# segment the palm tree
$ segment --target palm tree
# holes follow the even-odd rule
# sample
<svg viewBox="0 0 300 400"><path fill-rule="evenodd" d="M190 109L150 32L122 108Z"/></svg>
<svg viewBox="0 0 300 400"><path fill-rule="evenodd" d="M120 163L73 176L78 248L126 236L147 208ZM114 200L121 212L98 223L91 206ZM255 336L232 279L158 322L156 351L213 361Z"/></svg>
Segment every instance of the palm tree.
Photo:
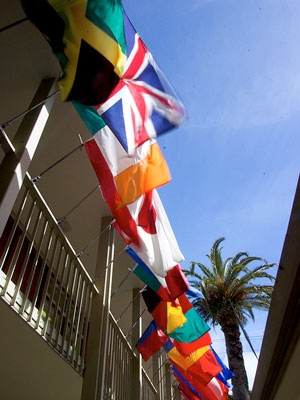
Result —
<svg viewBox="0 0 300 400"><path fill-rule="evenodd" d="M190 262L190 270L184 270L186 275L191 277L191 286L199 290L202 295L194 301L193 305L206 322L211 323L214 327L219 324L224 334L229 367L234 374L232 380L234 400L249 400L249 386L243 356L243 350L240 335L240 327L244 332L244 327L250 317L254 322L253 308L269 310L273 285L258 284L257 280L263 278L273 282L274 278L266 271L275 266L258 257L251 257L245 252L240 252L232 257L222 260L220 244L226 239L221 238L216 240L207 256L211 263L210 268L199 262ZM249 264L255 262L256 266L250 269Z"/></svg>

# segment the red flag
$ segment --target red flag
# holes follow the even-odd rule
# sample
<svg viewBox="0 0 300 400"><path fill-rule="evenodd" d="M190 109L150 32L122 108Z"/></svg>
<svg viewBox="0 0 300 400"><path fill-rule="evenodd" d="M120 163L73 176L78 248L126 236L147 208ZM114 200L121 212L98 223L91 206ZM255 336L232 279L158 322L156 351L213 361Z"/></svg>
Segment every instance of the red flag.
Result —
<svg viewBox="0 0 300 400"><path fill-rule="evenodd" d="M168 271L181 262L184 258L180 250L175 236L164 208L156 189L154 189L138 198L135 202L126 206L132 219L136 222L136 227L140 241L137 245L126 233L122 226L116 221L115 226L124 239L144 263L158 276L165 277Z"/></svg>
<svg viewBox="0 0 300 400"><path fill-rule="evenodd" d="M180 265L176 264L173 268L168 271L166 276L165 278L166 284L173 298L174 299L178 297L187 291L189 287L189 285L188 281L186 277L182 271Z"/></svg>
<svg viewBox="0 0 300 400"><path fill-rule="evenodd" d="M186 379L194 386L193 382L191 380L199 381L204 385L211 381L212 378L219 374L222 370L222 368L218 362L211 349L207 346L200 348L185 358L176 348L170 339L164 346L165 351L166 351L171 362ZM195 388L197 390L196 385Z"/></svg>
<svg viewBox="0 0 300 400"><path fill-rule="evenodd" d="M144 360L146 361L164 345L168 339L167 335L162 332L153 320L148 326L141 337L135 345L138 350L141 354Z"/></svg>
<svg viewBox="0 0 300 400"><path fill-rule="evenodd" d="M228 394L229 390L228 387L215 377L212 378L207 384L203 384L200 380L198 380L193 377L190 377L192 376L188 374L187 373L186 378L196 390L198 392L199 392L202 397L202 399L209 400L225 400L228 398Z"/></svg>
<svg viewBox="0 0 300 400"><path fill-rule="evenodd" d="M188 356L194 351L201 347L213 344L209 333L209 331L202 336L200 338L193 341L189 343L179 341L174 339L173 342L178 351L184 356Z"/></svg>

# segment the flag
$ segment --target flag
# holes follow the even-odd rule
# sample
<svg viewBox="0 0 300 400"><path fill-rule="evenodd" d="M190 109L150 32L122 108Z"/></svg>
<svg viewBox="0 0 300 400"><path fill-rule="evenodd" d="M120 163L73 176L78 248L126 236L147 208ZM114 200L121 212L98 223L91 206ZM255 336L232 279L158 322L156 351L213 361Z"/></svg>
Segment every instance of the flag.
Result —
<svg viewBox="0 0 300 400"><path fill-rule="evenodd" d="M172 361L173 362L178 365L184 370L186 370L203 357L209 350L209 346L204 346L196 350L188 356L186 357L181 354L174 345L173 341L169 339L165 345L164 346L165 351L167 352L168 356Z"/></svg>
<svg viewBox="0 0 300 400"><path fill-rule="evenodd" d="M155 292L151 288L147 287L142 293L142 295L148 310L159 327L164 332L169 336L181 342L192 342L205 334L210 329L203 319L202 319L184 294L180 295L175 301L171 302L165 301Z"/></svg>
<svg viewBox="0 0 300 400"><path fill-rule="evenodd" d="M227 400L229 391L227 387L215 377L212 378L211 381L204 385L200 380L194 379L189 376L184 378L181 382L180 379L177 375L176 377L180 383L180 384L185 383L183 387L184 393L188 388L192 391L187 393L198 393L198 397L203 400ZM192 396L191 399L195 399Z"/></svg>
<svg viewBox="0 0 300 400"><path fill-rule="evenodd" d="M213 377L210 382L209 382L205 385L203 385L200 381L194 380L192 380L192 384L201 394L203 399L208 400L227 400L229 391L227 386L222 383L218 378L214 377Z"/></svg>
<svg viewBox="0 0 300 400"><path fill-rule="evenodd" d="M119 80L123 72L127 56L126 44L124 31L123 8L120 0L77 0L73 1L63 0L20 0L27 17L32 21L45 37L59 61L63 73L59 81L59 85L63 100L77 100L84 104L98 104L106 99Z"/></svg>
<svg viewBox="0 0 300 400"><path fill-rule="evenodd" d="M186 293L189 296L193 298L199 298L203 297L202 293L198 290L192 287L189 287Z"/></svg>
<svg viewBox="0 0 300 400"><path fill-rule="evenodd" d="M211 337L209 333L210 332L207 332L199 338L193 341L188 343L186 342L181 342L177 340L173 340L174 345L180 353L184 356L188 356L193 352L199 348L205 346L211 345L212 343Z"/></svg>
<svg viewBox="0 0 300 400"><path fill-rule="evenodd" d="M135 345L137 349L141 354L144 360L146 361L164 345L168 339L167 335L166 335L160 330L155 321L151 321L150 323L144 332L141 337Z"/></svg>
<svg viewBox="0 0 300 400"><path fill-rule="evenodd" d="M186 116L184 107L174 92L163 73L154 60L151 54L135 30L124 12L124 29L127 48L127 58L121 78L110 94L106 101L95 107L99 113L117 136L128 153L132 153L136 147L144 142L181 124Z"/></svg>
<svg viewBox="0 0 300 400"><path fill-rule="evenodd" d="M178 389L179 389L182 394L185 398L185 399L192 400L203 399L200 393L199 394L196 390L176 368L172 365L171 364L171 369L176 379L179 383Z"/></svg>
<svg viewBox="0 0 300 400"><path fill-rule="evenodd" d="M192 308L185 313L187 321L183 326L178 328L168 335L173 338L180 342L184 342L189 343L194 341L198 339L203 335L210 329L204 320L202 319L194 308Z"/></svg>
<svg viewBox="0 0 300 400"><path fill-rule="evenodd" d="M115 196L114 208L118 209L123 206L136 201L141 195L169 182L171 178L168 167L157 143L155 140L150 140L144 143L136 149L134 155L129 155L124 149L116 137L103 121L103 126L94 134L92 138L85 142L85 148L96 173L102 188L104 187L102 169L108 169L113 178L113 183L108 185L106 191L111 190L110 198Z"/></svg>
<svg viewBox="0 0 300 400"><path fill-rule="evenodd" d="M176 378L180 384L184 392L190 399L221 400L226 400L228 395L228 387L221 382L214 374L218 371L213 364L208 366L209 361L205 360L201 356L193 365L194 370L190 367L185 369L179 366L172 358L172 346L168 341L164 346L164 347L172 364L171 368ZM210 350L204 353L206 355L211 356Z"/></svg>
<svg viewBox="0 0 300 400"><path fill-rule="evenodd" d="M114 225L125 241L148 267L157 275L165 277L168 270L181 263L184 259L169 221L156 189L142 195L133 203L126 206L130 214L132 220L136 221L136 227L139 239L138 243L133 240L129 237L124 229L124 224L121 225L117 219Z"/></svg>
<svg viewBox="0 0 300 400"><path fill-rule="evenodd" d="M209 391L210 389L211 395L211 400L227 400L229 391L228 387L221 382L217 377L214 377L206 386Z"/></svg>
<svg viewBox="0 0 300 400"><path fill-rule="evenodd" d="M222 370L214 355L209 346L205 346L198 349L186 357L181 354L173 344L172 340L168 340L164 345L164 348L171 362L189 381L189 377L202 382L204 384L206 384ZM191 382L192 386L194 384Z"/></svg>
<svg viewBox="0 0 300 400"><path fill-rule="evenodd" d="M217 376L218 380L225 384L225 385L229 387L230 386L228 382L227 381L231 379L234 375L232 371L224 364L218 355L215 351L211 345L210 347L216 358L222 369L222 370Z"/></svg>
<svg viewBox="0 0 300 400"><path fill-rule="evenodd" d="M177 301L169 302L162 299L158 294L148 287L142 292L142 295L148 310L151 314L153 318L161 330L168 335L177 328L183 325L187 321L182 311L182 307L180 305Z"/></svg>
<svg viewBox="0 0 300 400"><path fill-rule="evenodd" d="M135 243L139 243L139 238L136 223L133 219L127 207L122 207L118 208L117 205L121 203L121 200L117 191L115 187L114 179L112 174L101 152L99 154L97 151L97 157L94 157L93 153L94 147L94 143L92 146L91 142L85 142L85 148L93 166L97 175L100 185L102 194L115 219L116 219L128 237ZM101 129L109 129L108 127L104 127Z"/></svg>
<svg viewBox="0 0 300 400"><path fill-rule="evenodd" d="M190 343L198 339L210 330L209 326L207 324L203 319L197 312L190 301L188 299L184 293L177 298L181 306L185 317L187 321L184 324L184 325L169 333L169 336L176 340L180 342Z"/></svg>
<svg viewBox="0 0 300 400"><path fill-rule="evenodd" d="M202 399L201 395L197 396L193 391L192 392L189 386L188 386L183 382L181 382L177 387L181 395L184 399L185 400L202 400Z"/></svg>
<svg viewBox="0 0 300 400"><path fill-rule="evenodd" d="M175 265L172 269L168 270L166 275L164 278L158 275L155 275L129 246L125 251L138 263L133 267L132 271L137 277L154 291L158 293L161 298L167 301L170 301L175 299L182 294L188 290L189 284L179 264Z"/></svg>

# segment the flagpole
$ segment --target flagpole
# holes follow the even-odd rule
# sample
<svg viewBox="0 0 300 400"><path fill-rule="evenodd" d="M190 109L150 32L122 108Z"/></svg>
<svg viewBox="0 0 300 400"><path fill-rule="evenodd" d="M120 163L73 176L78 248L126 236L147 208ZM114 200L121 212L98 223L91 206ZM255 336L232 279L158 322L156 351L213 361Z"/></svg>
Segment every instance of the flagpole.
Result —
<svg viewBox="0 0 300 400"><path fill-rule="evenodd" d="M58 93L60 91L59 89L49 95L44 99L38 103L17 115L8 121L2 124L1 123L1 128L4 129L16 120L20 118L37 108L43 104L49 99Z"/></svg>
<svg viewBox="0 0 300 400"><path fill-rule="evenodd" d="M63 161L83 146L83 143L81 143L81 144L55 162L44 170L38 175L36 177L32 178L32 182L34 183L39 180L42 176L54 167Z"/></svg>
<svg viewBox="0 0 300 400"><path fill-rule="evenodd" d="M1 28L0 29L0 33L5 31L13 27L29 20L26 16L25 18L19 20L5 26Z"/></svg>
<svg viewBox="0 0 300 400"><path fill-rule="evenodd" d="M111 295L112 298L118 291L125 281L128 279L129 275L131 275L132 272L130 268L128 268L129 271L123 279L119 284L114 290L112 293L112 297Z"/></svg>
<svg viewBox="0 0 300 400"><path fill-rule="evenodd" d="M126 339L129 335L130 337L130 334L136 325L138 324L139 320L142 316L147 310L147 307L145 307L142 312L141 312L136 320L133 324L130 330L126 333L125 337Z"/></svg>
<svg viewBox="0 0 300 400"><path fill-rule="evenodd" d="M85 201L90 195L94 193L94 191L100 187L100 185L98 185L95 187L85 196L76 204L61 218L56 222L59 224L59 225L63 223L69 215Z"/></svg>
<svg viewBox="0 0 300 400"><path fill-rule="evenodd" d="M146 286L145 286L141 289L140 289L136 295L123 311L119 316L117 320L115 321L118 323L126 312L136 299L136 298L140 296L140 293L144 290Z"/></svg>
<svg viewBox="0 0 300 400"><path fill-rule="evenodd" d="M111 224L113 223L110 223L87 243L85 246L76 256L79 258L85 253L86 249L90 247L96 240L97 239L103 235L106 231L106 230L111 228ZM97 279L95 278L93 282L94 283L95 283ZM106 265L105 268L106 268L110 265ZM101 273L102 274L103 270Z"/></svg>
<svg viewBox="0 0 300 400"><path fill-rule="evenodd" d="M97 275L93 281L93 283L96 283L104 272L109 268L109 267L122 253L126 248L127 246L119 252L118 255L107 264L100 274ZM105 230L100 233L103 234ZM113 221L112 222L113 224ZM77 256L78 258L78 255Z"/></svg>

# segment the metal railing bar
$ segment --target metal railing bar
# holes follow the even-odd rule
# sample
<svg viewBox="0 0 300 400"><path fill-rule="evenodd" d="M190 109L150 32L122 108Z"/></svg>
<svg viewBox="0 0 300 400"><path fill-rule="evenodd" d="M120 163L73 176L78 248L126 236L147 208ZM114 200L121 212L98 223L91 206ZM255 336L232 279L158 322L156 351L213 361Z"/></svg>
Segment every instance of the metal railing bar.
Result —
<svg viewBox="0 0 300 400"><path fill-rule="evenodd" d="M76 328L75 330L74 337L74 341L71 359L74 366L75 364L76 366L76 359L77 359L76 355L76 351L78 351L78 342L80 346L79 334L80 336L79 329L81 321L82 319L83 321L82 315L82 311L84 300L84 296L86 285L84 279L82 279L82 287L80 291L80 297L78 310L76 314L77 314ZM77 355L78 357L78 352Z"/></svg>
<svg viewBox="0 0 300 400"><path fill-rule="evenodd" d="M50 271L50 275L49 284L51 281L51 277L53 280L53 287L52 292L50 296L49 301L45 310L43 310L45 313L46 319L43 330L42 331L42 336L46 336L47 329L49 320L50 318L52 305L54 298L55 294L56 282L57 282L60 268L62 256L64 248L62 244L58 243L59 245L58 256L56 265L51 265ZM56 272L55 273L54 276L50 276L52 275L52 271ZM49 342L51 342L51 335L49 338ZM48 292L48 287L47 290ZM51 331L52 333L52 328Z"/></svg>
<svg viewBox="0 0 300 400"><path fill-rule="evenodd" d="M78 347L77 366L82 365L84 357L83 349L84 345L85 336L87 323L88 323L89 312L90 306L90 289L87 284L86 287L86 291L84 301L84 305L81 317L81 321L79 337L80 338Z"/></svg>
<svg viewBox="0 0 300 400"><path fill-rule="evenodd" d="M115 348L115 344L114 343L116 342L115 335L115 329L114 331L111 324L109 324L108 340L107 349L108 347L107 353L106 372L107 383L107 387L113 387L112 378L113 380L113 375L112 368L114 360L114 353L113 349Z"/></svg>
<svg viewBox="0 0 300 400"><path fill-rule="evenodd" d="M7 256L7 254L12 244L13 239L17 228L21 218L21 216L23 212L27 202L29 195L29 191L28 188L25 192L20 204L19 210L17 212L17 217L15 220L8 239L7 241L6 248L1 257L1 265L0 270L2 270Z"/></svg>
<svg viewBox="0 0 300 400"><path fill-rule="evenodd" d="M110 320L114 329L116 329L118 333L120 336L120 340L126 345L126 349L131 353L132 357L135 357L135 355L134 353L131 345L120 328L117 322L111 312L110 313Z"/></svg>
<svg viewBox="0 0 300 400"><path fill-rule="evenodd" d="M63 289L63 285L66 271L68 271L68 265L70 261L70 259L69 255L65 250L64 260L61 265L62 266L61 271L61 275L58 280L59 281L58 288L58 292L56 297L55 295L55 291L56 284L55 282L54 287L53 294L54 292L55 310L54 315L52 318L51 324L51 328L49 336L51 343L53 344L53 340L54 338L54 343L58 343L59 334L59 330L56 329L56 337L53 338L53 333L56 326L56 322L58 318L63 318L63 308L60 307L60 302L61 294Z"/></svg>
<svg viewBox="0 0 300 400"><path fill-rule="evenodd" d="M30 210L25 226L26 226L20 238L19 238L17 247L6 275L6 284L5 284L1 294L3 296L5 296L9 284L12 279L13 274L18 260L21 252L22 248L26 235L28 227L30 224L31 219L34 211L35 203L36 202L32 202Z"/></svg>
<svg viewBox="0 0 300 400"><path fill-rule="evenodd" d="M35 256L31 269L26 289L24 294L24 298L23 303L20 309L20 314L23 314L28 300L28 298L33 281L36 271L41 251L45 237L46 229L47 231L48 221L44 219L44 225L41 232L41 236L38 241L39 245L37 250Z"/></svg>
<svg viewBox="0 0 300 400"><path fill-rule="evenodd" d="M77 369L80 370L82 364L83 356L82 350L83 344L82 339L83 341L86 318L87 311L89 299L89 293L90 295L89 289L87 285L85 285L85 293L83 299L83 303L82 310L80 318L80 321L78 335L78 339L76 352L77 356L75 361Z"/></svg>
<svg viewBox="0 0 300 400"><path fill-rule="evenodd" d="M50 228L48 240L46 247L46 252L44 256L39 276L34 295L34 300L32 305L32 309L28 318L28 322L31 323L33 316L34 310L37 304L38 297L40 293L41 290L44 290L41 287L42 282L46 268L46 265L48 257L51 247L51 245L54 239L53 238L53 230L51 229ZM48 223L46 227L49 227Z"/></svg>
<svg viewBox="0 0 300 400"><path fill-rule="evenodd" d="M40 210L37 216L33 230L33 236L31 239L30 244L26 252L26 254L21 270L20 274L18 278L18 281L15 288L15 292L13 297L11 301L12 308L15 304L20 291L21 286L23 282L24 277L32 251L35 239L38 231L39 225L41 221L42 213ZM28 227L29 229L29 224Z"/></svg>
<svg viewBox="0 0 300 400"><path fill-rule="evenodd" d="M93 294L90 288L89 289L89 293L88 306L85 323L83 338L82 356L81 361L82 359L81 366L81 371L83 374L85 367L85 358L87 343L87 338L88 334L90 317L91 313L92 304Z"/></svg>
<svg viewBox="0 0 300 400"><path fill-rule="evenodd" d="M72 326L70 316L71 312L73 299L76 286L77 286L77 281L79 281L80 274L79 273L77 268L74 268L74 273L70 295L70 300L67 305L66 315L66 319L65 328L62 340L63 344L67 343L66 348L66 356L68 356L69 350L70 337L69 340L67 340L68 328L70 329L70 336L71 338Z"/></svg>
<svg viewBox="0 0 300 400"><path fill-rule="evenodd" d="M44 309L49 286L51 279L51 278L55 257L59 247L58 237L55 234L54 237L52 249L52 253L51 257L49 261L49 268L47 272L47 276L45 284L43 291L40 308L39 307L38 315L36 323L36 329L38 329L40 324L41 316L42 318L43 313L45 313L45 317L46 323L48 319L48 315ZM41 335L43 336L44 329L42 329ZM52 240L51 243L52 245Z"/></svg>
<svg viewBox="0 0 300 400"><path fill-rule="evenodd" d="M149 376L143 367L142 368L142 375L143 379L147 381L148 388L150 388L151 392L155 394L157 393L157 390L153 384Z"/></svg>
<svg viewBox="0 0 300 400"><path fill-rule="evenodd" d="M74 311L70 325L70 335L69 340L67 346L67 359L72 362L72 358L70 356L69 351L71 344L72 346L73 332L75 327L76 317L77 312L76 309L77 307L79 294L81 289L80 290L82 283L82 277L80 273L78 279L78 284L76 289L76 295L74 301ZM72 352L71 350L71 356L73 353L73 351ZM73 345L72 350L73 350L73 346L74 347Z"/></svg>
<svg viewBox="0 0 300 400"><path fill-rule="evenodd" d="M69 291L69 287L73 270L73 264L75 270L75 266L72 262L70 256L67 271L66 285L64 288L64 294L62 299L61 312L61 317L59 322L57 331L58 333L56 339L55 346L57 349L58 345L59 339L62 326L65 316L65 308L68 297ZM63 349L64 342L62 342L62 347ZM68 299L71 301L71 298ZM67 322L66 320L65 323Z"/></svg>

